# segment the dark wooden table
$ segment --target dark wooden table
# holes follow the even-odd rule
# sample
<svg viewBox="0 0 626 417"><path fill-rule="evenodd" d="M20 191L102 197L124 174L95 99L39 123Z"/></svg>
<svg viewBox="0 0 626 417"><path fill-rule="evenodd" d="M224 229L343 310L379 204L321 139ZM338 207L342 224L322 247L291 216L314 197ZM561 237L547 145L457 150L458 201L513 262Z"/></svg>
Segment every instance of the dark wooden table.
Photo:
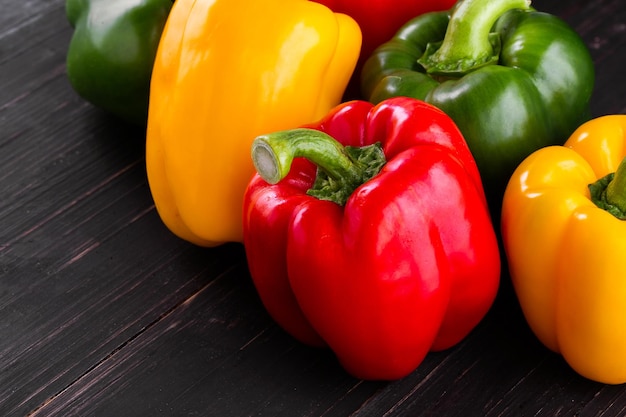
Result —
<svg viewBox="0 0 626 417"><path fill-rule="evenodd" d="M198 248L173 236L162 224L154 208L145 177L143 131L121 123L77 97L65 77L65 54L72 31L64 16L64 0L0 0L0 416L257 416L431 415L442 416L547 415L626 415L626 386L608 386L588 381L574 373L561 358L540 346L525 324L505 275L500 294L488 316L463 343L447 351L429 355L413 374L395 383L363 382L347 375L329 352L305 347L286 335L266 314L250 281L241 244L229 244L213 249ZM597 79L592 104L593 116L626 112L626 5L623 0L536 0L535 8L562 16L584 38L596 63Z"/></svg>

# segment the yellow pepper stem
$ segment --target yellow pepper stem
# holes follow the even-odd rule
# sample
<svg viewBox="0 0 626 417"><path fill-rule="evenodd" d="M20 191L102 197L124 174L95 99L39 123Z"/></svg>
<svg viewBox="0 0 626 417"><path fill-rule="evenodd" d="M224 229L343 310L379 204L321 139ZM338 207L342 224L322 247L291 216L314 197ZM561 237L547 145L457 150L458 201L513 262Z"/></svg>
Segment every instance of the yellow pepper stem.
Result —
<svg viewBox="0 0 626 417"><path fill-rule="evenodd" d="M612 204L619 208L624 213L626 213L626 157L621 162L611 181L608 185L606 191L607 200Z"/></svg>
<svg viewBox="0 0 626 417"><path fill-rule="evenodd" d="M607 211L616 217L621 220L626 220L626 158L623 158L615 173L611 173L594 183L589 185L590 192L592 201L599 207Z"/></svg>

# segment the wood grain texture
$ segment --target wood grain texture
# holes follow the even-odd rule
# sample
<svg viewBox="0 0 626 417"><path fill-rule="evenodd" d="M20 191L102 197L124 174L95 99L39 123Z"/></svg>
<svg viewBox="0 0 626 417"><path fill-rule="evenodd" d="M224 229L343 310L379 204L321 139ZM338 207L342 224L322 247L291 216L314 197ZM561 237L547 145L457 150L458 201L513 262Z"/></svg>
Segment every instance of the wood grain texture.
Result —
<svg viewBox="0 0 626 417"><path fill-rule="evenodd" d="M65 76L65 54L72 31L64 16L64 0L0 0L0 175L0 416L407 416L626 415L626 387L597 384L576 375L559 356L541 346L526 325L506 277L496 303L486 318L466 340L448 351L430 354L416 371L403 380L390 383L358 381L345 373L328 351L303 347L278 328L266 314L250 281L241 244L230 244L214 249L198 248L175 237L164 227L155 211L145 177L144 132L102 113L75 95ZM596 62L596 87L592 100L592 116L626 112L626 84L623 77L626 45L626 7L622 0L578 1L536 0L535 8L558 15L579 31Z"/></svg>

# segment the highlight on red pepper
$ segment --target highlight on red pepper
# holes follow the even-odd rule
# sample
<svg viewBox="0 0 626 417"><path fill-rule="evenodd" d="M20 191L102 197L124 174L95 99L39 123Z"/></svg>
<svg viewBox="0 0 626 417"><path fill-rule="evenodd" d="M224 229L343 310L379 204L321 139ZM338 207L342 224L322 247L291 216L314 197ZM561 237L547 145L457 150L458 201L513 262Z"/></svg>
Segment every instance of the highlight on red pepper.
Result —
<svg viewBox="0 0 626 417"><path fill-rule="evenodd" d="M258 172L250 181L244 197L244 244L251 276L266 310L281 327L303 343L331 348L344 368L355 377L372 380L394 380L405 376L417 368L429 351L448 349L466 337L482 319L493 303L499 284L500 260L497 242L476 163L455 123L439 109L412 98L396 97L374 105L364 101L350 101L336 106L323 120L299 129L274 132L254 139L251 154Z"/></svg>

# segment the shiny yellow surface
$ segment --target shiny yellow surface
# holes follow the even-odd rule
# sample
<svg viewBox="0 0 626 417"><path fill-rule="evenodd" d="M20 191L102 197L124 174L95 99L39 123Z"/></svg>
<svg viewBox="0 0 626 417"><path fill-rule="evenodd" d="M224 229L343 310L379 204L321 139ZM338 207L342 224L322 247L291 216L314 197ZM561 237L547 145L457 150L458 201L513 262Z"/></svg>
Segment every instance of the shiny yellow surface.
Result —
<svg viewBox="0 0 626 417"><path fill-rule="evenodd" d="M626 155L626 115L610 115L591 120L579 128L564 145L540 149L525 159L512 176L504 196L502 214L502 234L513 284L523 311L531 329L548 348L560 353L574 370L587 378L604 383L617 384L626 382L626 223L599 208L590 199L587 185L614 171Z"/></svg>
<svg viewBox="0 0 626 417"><path fill-rule="evenodd" d="M320 4L303 0L176 0L161 39L152 77L146 151L146 161L149 184L159 215L170 230L183 239L202 246L214 246L222 243L242 240L242 201L245 188L254 172L250 151L252 140L260 134L299 126L319 119L340 102L359 55L362 35L358 26L349 16L334 13Z"/></svg>

